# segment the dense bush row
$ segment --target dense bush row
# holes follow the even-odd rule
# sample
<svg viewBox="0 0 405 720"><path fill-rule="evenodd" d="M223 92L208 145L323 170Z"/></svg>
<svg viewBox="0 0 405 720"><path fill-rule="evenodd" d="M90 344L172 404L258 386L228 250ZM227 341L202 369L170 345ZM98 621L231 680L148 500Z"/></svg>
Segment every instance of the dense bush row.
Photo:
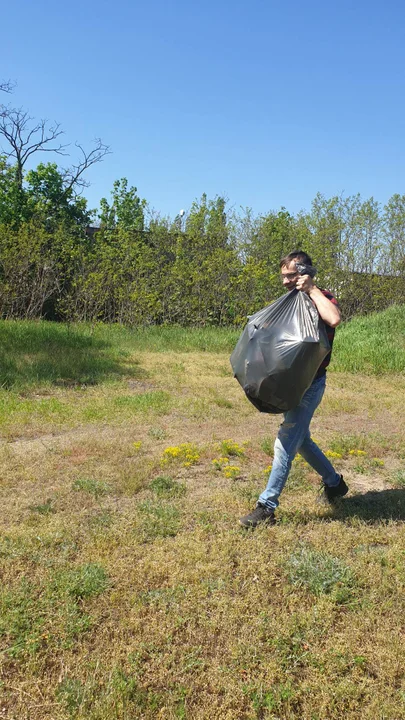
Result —
<svg viewBox="0 0 405 720"><path fill-rule="evenodd" d="M224 325L240 324L247 315L267 304L283 292L279 277L279 258L299 246L311 254L318 269L318 284L336 292L345 317L384 308L405 298L405 197L394 196L383 209L372 200L362 201L360 197L326 199L320 195L316 197L309 212L292 215L284 209L255 218L250 210L238 213L228 210L224 198L218 197L211 201L204 196L193 204L185 218L166 219L147 212L146 202L139 198L135 188L129 188L125 179L115 183L111 201L103 200L98 214L99 230L90 232L88 227L92 217L83 198L67 192L56 165L42 165L27 174L23 185L16 188L13 169L4 161L0 167L0 289L1 315L5 318L40 318L145 324Z"/></svg>

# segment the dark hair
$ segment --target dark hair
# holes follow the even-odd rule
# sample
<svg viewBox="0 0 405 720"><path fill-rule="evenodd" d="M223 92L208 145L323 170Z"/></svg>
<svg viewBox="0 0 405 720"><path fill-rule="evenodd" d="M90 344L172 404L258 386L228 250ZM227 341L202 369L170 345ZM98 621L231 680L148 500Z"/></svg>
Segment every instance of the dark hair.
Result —
<svg viewBox="0 0 405 720"><path fill-rule="evenodd" d="M292 261L296 260L303 264L312 266L312 260L310 256L303 251L299 250L298 251L294 251L283 257L280 262L280 268L289 265Z"/></svg>

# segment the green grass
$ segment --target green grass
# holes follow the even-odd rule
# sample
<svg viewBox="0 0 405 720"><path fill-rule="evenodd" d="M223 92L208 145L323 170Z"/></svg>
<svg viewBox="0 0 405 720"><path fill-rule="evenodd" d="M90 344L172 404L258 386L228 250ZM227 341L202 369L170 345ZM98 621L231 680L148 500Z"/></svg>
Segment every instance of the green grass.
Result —
<svg viewBox="0 0 405 720"><path fill-rule="evenodd" d="M405 470L398 470L393 473L392 478L392 483L393 483L395 487L405 490Z"/></svg>
<svg viewBox="0 0 405 720"><path fill-rule="evenodd" d="M405 717L403 614L405 520L403 396L405 379L398 371L365 377L343 371L330 374L325 398L314 419L313 435L321 447L340 456L331 460L348 483L351 492L333 510L316 505L320 478L300 460L294 463L277 511L278 525L244 533L237 520L253 508L263 488L280 417L259 414L245 398L229 367L229 354L239 332L216 329L149 328L142 331L102 326L62 326L40 323L3 323L4 358L10 360L8 381L0 392L0 489L2 512L0 519L0 715L37 720L153 720L158 717L191 720L295 720L400 720ZM224 452L239 469L235 480L213 464ZM182 447L199 449L191 463L173 450ZM352 412L347 411L347 397L352 399Z"/></svg>
<svg viewBox="0 0 405 720"><path fill-rule="evenodd" d="M52 498L48 498L47 500L42 503L35 505L30 506L30 509L34 512L38 513L42 515L47 515L55 512L54 508L53 507L53 502Z"/></svg>
<svg viewBox="0 0 405 720"><path fill-rule="evenodd" d="M92 478L77 478L72 484L72 490L84 492L94 496L97 499L102 496L108 494L110 488L108 484L102 481Z"/></svg>
<svg viewBox="0 0 405 720"><path fill-rule="evenodd" d="M183 353L202 352L231 354L241 331L234 328L185 328L178 326L149 327L130 329L115 325L62 324L40 321L0 321L0 387L20 390L52 384L59 387L78 388L119 380L123 377L144 378L146 371L139 366L143 352L161 353L178 352ZM339 327L336 336L331 370L349 372L358 372L371 375L393 372L401 373L405 371L405 304L365 317L355 318ZM215 402L220 407L232 408L228 398L216 397ZM178 362L172 364L172 372L180 376L184 371L184 365ZM59 412L60 408L47 407L46 401L42 412ZM231 371L226 365L226 374Z"/></svg>
<svg viewBox="0 0 405 720"><path fill-rule="evenodd" d="M166 503L158 502L154 502L147 500L140 504L138 509L141 519L141 521L137 529L140 537L146 542L151 542L157 538L161 538L174 537L178 532L180 528L180 513L177 507Z"/></svg>
<svg viewBox="0 0 405 720"><path fill-rule="evenodd" d="M405 372L405 305L393 306L382 312L355 318L339 327L336 334L331 368L336 371L358 373L369 375L374 375Z"/></svg>
<svg viewBox="0 0 405 720"><path fill-rule="evenodd" d="M94 331L95 337L101 340L107 336L116 344L131 351L143 352L143 351L163 353L175 351L184 353L195 352L231 353L242 329L223 327L188 328L179 326L154 326L129 330L117 325L108 328L106 334L106 326L98 325ZM183 372L184 370L180 363L173 368L177 372Z"/></svg>
<svg viewBox="0 0 405 720"><path fill-rule="evenodd" d="M150 484L150 489L158 496L169 498L174 497L179 497L183 496L186 492L186 487L184 483L180 483L169 476L157 476Z"/></svg>
<svg viewBox="0 0 405 720"><path fill-rule="evenodd" d="M122 347L118 348L105 332L96 334L90 326L28 321L0 321L0 386L4 388L25 388L49 383L63 387L73 387L93 385L108 380L120 378L123 374L137 377L137 363L135 358L128 364L128 352Z"/></svg>
<svg viewBox="0 0 405 720"><path fill-rule="evenodd" d="M265 454L271 457L273 456L274 448L274 438L267 437L263 437L261 441L261 448Z"/></svg>
<svg viewBox="0 0 405 720"><path fill-rule="evenodd" d="M40 582L29 581L25 576L12 587L3 587L0 593L0 638L5 656L12 658L24 658L41 654L47 647L67 649L73 646L79 636L89 630L92 624L92 617L85 611L84 600L99 595L107 589L109 581L104 568L94 563L88 563L80 567L58 570Z"/></svg>
<svg viewBox="0 0 405 720"><path fill-rule="evenodd" d="M331 556L324 552L320 552L308 547L301 547L291 555L287 562L288 576L290 582L294 585L300 588L306 588L316 596L323 594L331 594L333 590L338 590L338 598L346 597L353 584L353 574L350 568L340 560Z"/></svg>
<svg viewBox="0 0 405 720"><path fill-rule="evenodd" d="M339 434L332 439L329 444L329 449L340 454L343 456L347 456L351 451L364 451L366 444L366 438L362 435L358 434L348 435Z"/></svg>

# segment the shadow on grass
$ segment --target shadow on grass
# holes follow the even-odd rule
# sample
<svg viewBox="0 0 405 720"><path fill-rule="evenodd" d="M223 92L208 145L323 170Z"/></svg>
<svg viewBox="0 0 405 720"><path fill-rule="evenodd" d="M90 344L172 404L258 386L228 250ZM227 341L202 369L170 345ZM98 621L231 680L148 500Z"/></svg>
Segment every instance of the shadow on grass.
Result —
<svg viewBox="0 0 405 720"><path fill-rule="evenodd" d="M352 517L358 517L367 522L386 520L405 520L405 490L401 489L388 489L381 491L369 491L364 494L360 494L343 499L333 510L333 517L343 520Z"/></svg>
<svg viewBox="0 0 405 720"><path fill-rule="evenodd" d="M111 342L93 336L88 328L73 328L67 325L45 322L13 321L0 321L0 387L16 389L49 383L66 387L74 387L78 385L95 385L103 381L117 379L123 376L140 378L147 375L128 354Z"/></svg>

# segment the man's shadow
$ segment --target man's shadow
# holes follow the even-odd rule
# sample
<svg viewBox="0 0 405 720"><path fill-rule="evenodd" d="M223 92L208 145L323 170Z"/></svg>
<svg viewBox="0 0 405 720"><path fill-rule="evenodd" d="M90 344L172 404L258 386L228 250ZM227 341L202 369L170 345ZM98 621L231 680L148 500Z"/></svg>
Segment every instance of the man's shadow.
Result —
<svg viewBox="0 0 405 720"><path fill-rule="evenodd" d="M363 494L359 494L344 498L333 508L333 518L343 520L353 517L357 517L367 522L398 520L405 520L405 489L389 489L380 491L369 491Z"/></svg>

